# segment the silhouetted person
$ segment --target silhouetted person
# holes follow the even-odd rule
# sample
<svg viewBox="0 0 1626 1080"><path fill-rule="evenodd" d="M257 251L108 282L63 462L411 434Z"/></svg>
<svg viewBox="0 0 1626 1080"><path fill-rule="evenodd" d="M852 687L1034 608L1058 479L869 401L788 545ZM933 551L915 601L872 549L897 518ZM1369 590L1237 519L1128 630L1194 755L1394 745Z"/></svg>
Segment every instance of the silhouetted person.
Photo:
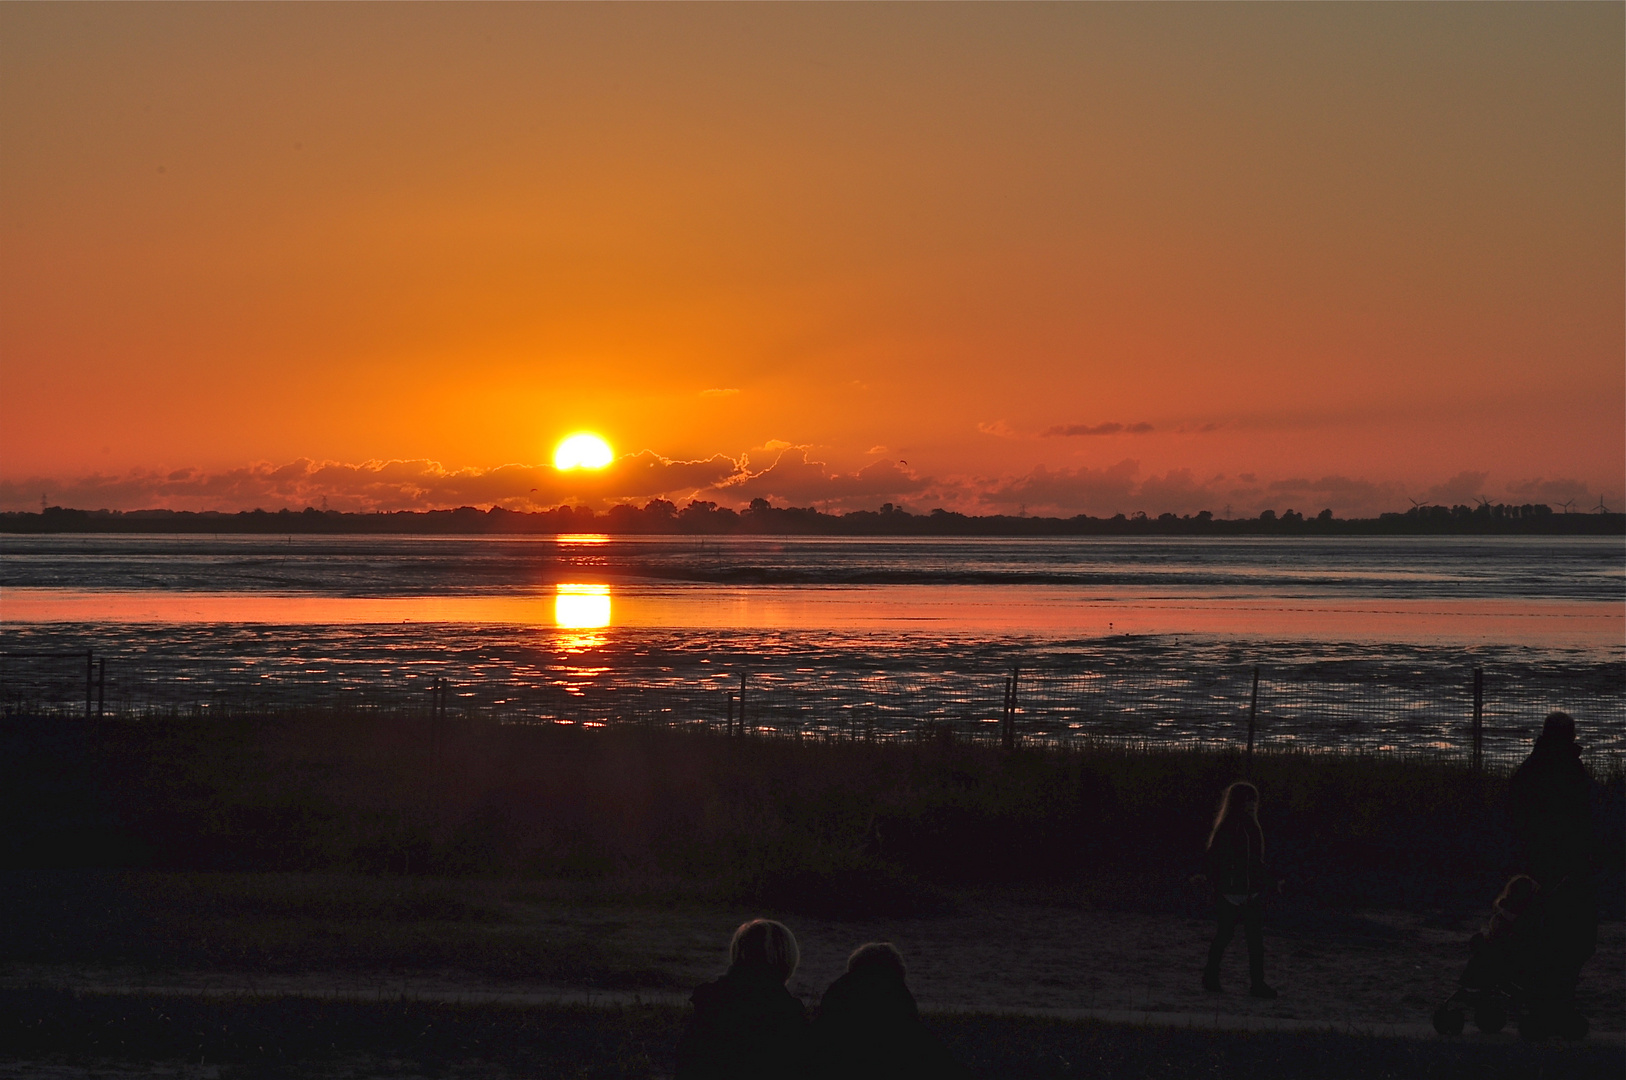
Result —
<svg viewBox="0 0 1626 1080"><path fill-rule="evenodd" d="M1529 756L1516 770L1509 783L1510 813L1527 867L1538 882L1548 887L1572 873L1591 869L1593 830L1590 809L1591 780L1579 755L1573 719L1564 712L1549 714Z"/></svg>
<svg viewBox="0 0 1626 1080"><path fill-rule="evenodd" d="M1595 952L1598 926L1597 887L1592 863L1595 841L1590 807L1591 781L1576 746L1574 719L1562 712L1549 713L1529 757L1518 767L1509 783L1510 812L1527 869L1541 886L1542 910L1541 944L1551 959L1550 976L1540 991L1551 1004L1560 1009L1569 1009L1582 966Z"/></svg>
<svg viewBox="0 0 1626 1080"><path fill-rule="evenodd" d="M739 926L730 942L730 966L722 977L698 987L691 998L694 1014L679 1041L676 1058L676 1080L800 1080L808 1075L808 1027L805 1009L784 985L799 963L799 950L790 929L773 920L756 919Z"/></svg>
<svg viewBox="0 0 1626 1080"><path fill-rule="evenodd" d="M1541 912L1535 902L1539 889L1538 882L1526 875L1515 875L1507 883L1494 901L1492 913L1483 931L1474 935L1470 942L1471 959L1461 979L1463 985L1476 988L1498 988L1529 979L1540 963L1539 921Z"/></svg>
<svg viewBox="0 0 1626 1080"><path fill-rule="evenodd" d="M1238 781L1226 788L1208 840L1205 867L1208 882L1214 890L1218 924L1201 982L1206 990L1220 992L1220 967L1225 949L1233 938L1237 922L1242 923L1249 956L1250 996L1268 999L1277 997L1277 992L1264 982L1263 927L1265 893L1276 884L1270 877L1264 861L1264 842L1257 815L1260 794L1252 784Z"/></svg>
<svg viewBox="0 0 1626 1080"><path fill-rule="evenodd" d="M824 994L812 1027L815 1077L819 1080L938 1080L957 1080L970 1075L922 1025L914 998L907 987L902 956L891 943L867 943L849 957L847 973L835 980Z"/></svg>

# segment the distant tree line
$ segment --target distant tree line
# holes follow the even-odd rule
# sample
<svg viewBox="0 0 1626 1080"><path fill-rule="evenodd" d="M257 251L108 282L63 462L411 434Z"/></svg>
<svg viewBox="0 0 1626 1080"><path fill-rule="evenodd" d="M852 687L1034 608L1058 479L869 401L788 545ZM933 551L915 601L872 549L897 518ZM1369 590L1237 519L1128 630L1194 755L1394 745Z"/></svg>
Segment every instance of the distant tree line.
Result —
<svg viewBox="0 0 1626 1080"><path fill-rule="evenodd" d="M122 511L46 508L41 512L0 513L0 533L446 534L558 534L581 533L638 534L888 536L1115 536L1402 535L1626 535L1626 513L1556 513L1546 504L1414 507L1403 513L1385 513L1376 518L1338 519L1327 508L1310 517L1290 508L1279 515L1270 509L1253 518L1222 519L1205 510L1193 515L1118 515L1102 518L1080 515L1068 518L997 515L974 516L938 509L919 515L886 502L879 510L829 514L810 507L776 507L760 497L740 511L698 499L681 508L658 498L639 507L622 503L604 511L568 506L533 512L465 507L449 510L354 513L318 509L237 512L150 510Z"/></svg>

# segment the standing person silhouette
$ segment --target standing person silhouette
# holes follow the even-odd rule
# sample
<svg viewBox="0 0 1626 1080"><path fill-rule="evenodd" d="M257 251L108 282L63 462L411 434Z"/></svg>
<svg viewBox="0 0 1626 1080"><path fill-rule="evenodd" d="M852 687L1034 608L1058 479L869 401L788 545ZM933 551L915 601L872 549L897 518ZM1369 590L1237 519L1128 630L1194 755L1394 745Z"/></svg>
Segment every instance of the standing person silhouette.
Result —
<svg viewBox="0 0 1626 1080"><path fill-rule="evenodd" d="M808 1073L808 1024L805 1009L784 985L799 964L799 950L793 934L781 922L757 918L741 925L730 940L730 967L721 977L697 988L692 997L694 1013L679 1042L676 1055L676 1080L802 1080Z"/></svg>
<svg viewBox="0 0 1626 1080"><path fill-rule="evenodd" d="M1520 855L1534 878L1547 888L1573 873L1591 870L1594 841L1590 804L1591 779L1581 759L1573 718L1557 710L1548 715L1527 759L1519 766L1509 781L1510 815L1522 850Z"/></svg>
<svg viewBox="0 0 1626 1080"><path fill-rule="evenodd" d="M1250 996L1263 999L1277 998L1277 991L1265 983L1262 927L1266 890L1278 884L1269 877L1264 860L1264 840L1258 819L1259 793L1254 784L1236 781L1226 789L1208 839L1205 866L1207 879L1214 891L1218 924L1201 982L1206 991L1220 992L1220 967L1225 950L1234 936L1236 924L1242 922L1249 958Z"/></svg>
<svg viewBox="0 0 1626 1080"><path fill-rule="evenodd" d="M1543 1004L1537 1024L1549 1024L1559 1031L1584 1032L1586 1023L1579 1019L1574 1000L1581 969L1595 952L1598 932L1598 887L1593 863L1597 843L1591 811L1592 781L1580 757L1573 717L1557 710L1547 716L1530 754L1509 780L1509 809L1525 866L1540 885L1542 946L1550 961L1537 989Z"/></svg>

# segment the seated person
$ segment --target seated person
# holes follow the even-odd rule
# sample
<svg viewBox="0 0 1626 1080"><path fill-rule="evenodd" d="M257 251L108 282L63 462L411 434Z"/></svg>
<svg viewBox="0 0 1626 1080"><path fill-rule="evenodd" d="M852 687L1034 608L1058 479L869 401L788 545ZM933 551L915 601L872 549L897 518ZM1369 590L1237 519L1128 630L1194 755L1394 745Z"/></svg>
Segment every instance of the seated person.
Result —
<svg viewBox="0 0 1626 1080"><path fill-rule="evenodd" d="M1473 988L1507 988L1511 983L1528 981L1533 965L1535 934L1539 924L1539 914L1533 910L1539 887L1533 879L1524 875L1516 875L1508 881L1494 902L1491 916L1483 932L1475 934L1470 942L1472 957L1461 979L1463 985Z"/></svg>
<svg viewBox="0 0 1626 1080"><path fill-rule="evenodd" d="M730 943L730 967L721 977L697 988L692 997L693 1015L677 1046L676 1079L682 1080L799 1080L807 1076L807 1022L804 1007L785 987L799 960L799 948L790 930L779 922L757 918L738 927Z"/></svg>
<svg viewBox="0 0 1626 1080"><path fill-rule="evenodd" d="M910 1080L914 1078L960 1078L970 1075L922 1025L917 1005L905 982L905 970L901 955L891 943L866 943L849 957L847 973L833 982L823 996L812 1028L814 1077L821 1078Z"/></svg>

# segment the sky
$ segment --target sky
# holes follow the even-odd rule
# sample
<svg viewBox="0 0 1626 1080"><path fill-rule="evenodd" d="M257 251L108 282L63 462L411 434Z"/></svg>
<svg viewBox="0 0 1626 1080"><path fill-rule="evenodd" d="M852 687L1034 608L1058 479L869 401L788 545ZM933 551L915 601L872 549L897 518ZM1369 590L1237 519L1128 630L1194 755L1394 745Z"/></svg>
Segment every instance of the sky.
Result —
<svg viewBox="0 0 1626 1080"><path fill-rule="evenodd" d="M1379 513L1426 501L1621 505L1626 486L1626 14L1622 4L1246 5L94 5L0 4L0 507L246 509L597 505L654 498L986 513ZM553 446L577 430L605 436L618 459L599 473L553 469Z"/></svg>

